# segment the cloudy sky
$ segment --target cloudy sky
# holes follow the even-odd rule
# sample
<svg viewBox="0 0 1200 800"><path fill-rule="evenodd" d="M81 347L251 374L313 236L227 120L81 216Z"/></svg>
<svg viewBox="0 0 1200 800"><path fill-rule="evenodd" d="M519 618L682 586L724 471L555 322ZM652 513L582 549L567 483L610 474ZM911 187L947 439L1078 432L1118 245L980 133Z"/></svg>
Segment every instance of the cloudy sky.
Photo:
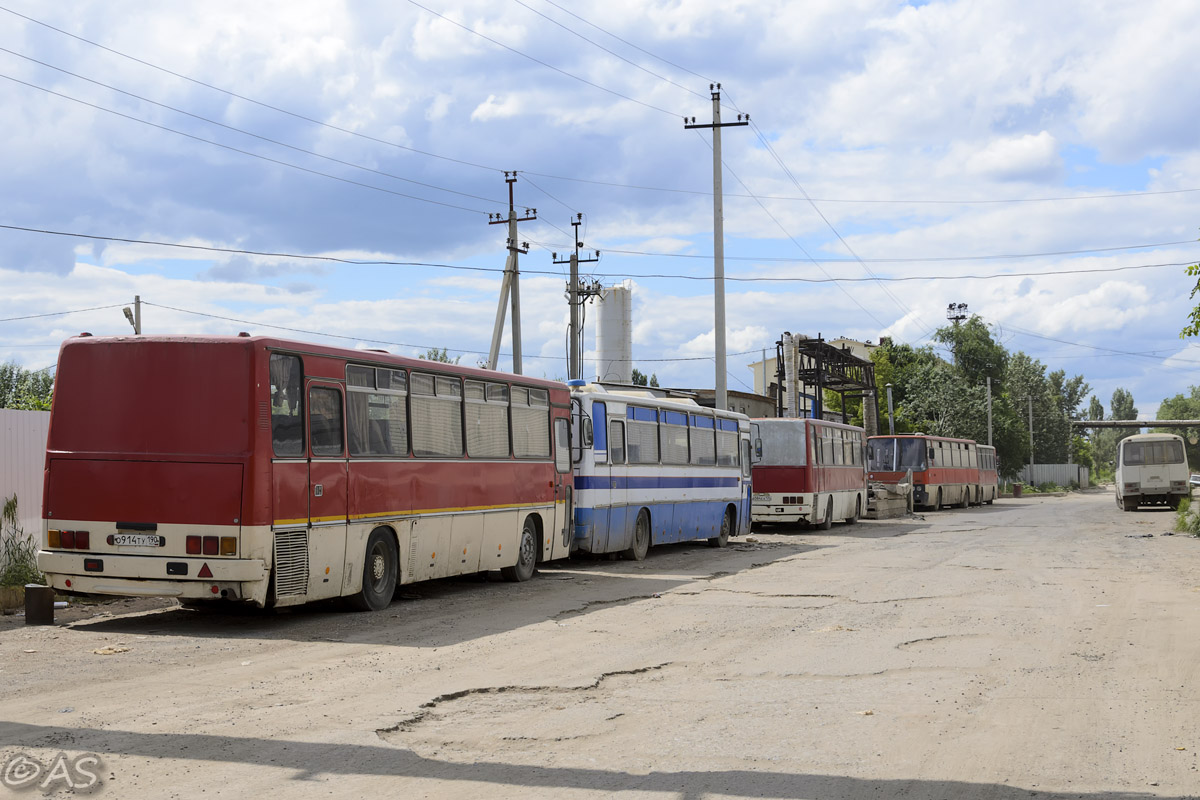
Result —
<svg viewBox="0 0 1200 800"><path fill-rule="evenodd" d="M569 249L575 214L585 246L603 253L585 272L607 284L633 279L635 359L665 385L713 387L711 135L682 127L685 115L711 122L710 81L721 82L724 121L748 112L753 125L723 132L729 389L748 389L751 363L785 331L926 344L954 301L993 324L1006 346L1086 378L1107 408L1114 387L1128 387L1145 417L1165 398L1200 382L1200 347L1177 338L1192 305L1184 266L1200 259L1200 140L1198 136L1200 6L1190 0L1123 2L812 0L637 0L400 0L172 3L0 0L0 172L4 185L0 241L0 357L36 369L53 364L60 340L85 329L97 335L129 333L121 308L141 295L145 333L261 333L413 353L440 346L474 364L488 349L505 255L505 226L488 225L489 214L508 210L504 170L517 170L516 203L538 215L520 227L525 372L564 378L565 272L550 256ZM50 232L194 246L190 249L59 235Z"/></svg>

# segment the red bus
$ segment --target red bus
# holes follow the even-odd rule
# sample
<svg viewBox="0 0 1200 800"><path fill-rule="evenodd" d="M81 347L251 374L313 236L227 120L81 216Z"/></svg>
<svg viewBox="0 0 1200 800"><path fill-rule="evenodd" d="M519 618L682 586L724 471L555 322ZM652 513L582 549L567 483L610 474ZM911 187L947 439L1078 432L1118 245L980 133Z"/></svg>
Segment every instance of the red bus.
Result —
<svg viewBox="0 0 1200 800"><path fill-rule="evenodd" d="M855 523L866 507L867 478L865 469L863 428L808 418L770 418L753 420L751 428L755 459L752 470L752 523L787 523L808 522L829 530L834 519Z"/></svg>
<svg viewBox="0 0 1200 800"><path fill-rule="evenodd" d="M903 482L908 471L913 472L913 505L929 507L936 510L947 504L963 508L981 502L980 473L977 444L973 440L915 434L871 437L867 440L869 480L887 483Z"/></svg>
<svg viewBox="0 0 1200 800"><path fill-rule="evenodd" d="M342 596L364 611L387 607L397 584L495 569L511 580L528 580L539 561L565 557L570 549L569 391L561 383L362 350L344 349L264 337L95 337L85 334L66 341L60 350L45 463L43 544L37 563L58 592L175 597L189 604L224 598L266 607Z"/></svg>

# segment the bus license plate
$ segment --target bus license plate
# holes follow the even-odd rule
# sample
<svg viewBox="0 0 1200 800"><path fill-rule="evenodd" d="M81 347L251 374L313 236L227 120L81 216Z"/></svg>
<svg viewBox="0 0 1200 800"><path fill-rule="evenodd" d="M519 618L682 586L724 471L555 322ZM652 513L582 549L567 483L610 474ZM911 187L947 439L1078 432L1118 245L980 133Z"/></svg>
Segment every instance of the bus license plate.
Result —
<svg viewBox="0 0 1200 800"><path fill-rule="evenodd" d="M156 547L160 546L160 537L155 534L122 534L118 533L113 536L113 544L117 546L133 546Z"/></svg>
<svg viewBox="0 0 1200 800"><path fill-rule="evenodd" d="M770 493L754 493L752 497L753 501L760 501L769 502L771 497Z"/></svg>

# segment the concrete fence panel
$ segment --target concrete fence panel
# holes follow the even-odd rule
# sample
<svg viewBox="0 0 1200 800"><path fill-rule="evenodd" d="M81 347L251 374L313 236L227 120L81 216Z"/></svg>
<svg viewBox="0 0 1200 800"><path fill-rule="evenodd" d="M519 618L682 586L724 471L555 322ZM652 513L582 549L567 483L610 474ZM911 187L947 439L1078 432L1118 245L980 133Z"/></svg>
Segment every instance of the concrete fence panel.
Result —
<svg viewBox="0 0 1200 800"><path fill-rule="evenodd" d="M0 409L0 500L16 495L18 499L18 512L19 524L28 537L35 539L41 534L43 479L46 446L50 416L50 412Z"/></svg>

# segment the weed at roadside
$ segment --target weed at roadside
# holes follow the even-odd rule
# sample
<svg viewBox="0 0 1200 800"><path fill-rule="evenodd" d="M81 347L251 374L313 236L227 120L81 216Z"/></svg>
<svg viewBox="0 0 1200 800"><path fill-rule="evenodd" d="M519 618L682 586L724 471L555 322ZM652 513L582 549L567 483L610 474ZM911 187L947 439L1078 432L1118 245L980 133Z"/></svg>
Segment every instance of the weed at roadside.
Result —
<svg viewBox="0 0 1200 800"><path fill-rule="evenodd" d="M1191 497L1182 497L1176 511L1176 520L1174 528L1175 532L1186 533L1196 537L1200 537L1200 516L1191 510Z"/></svg>
<svg viewBox="0 0 1200 800"><path fill-rule="evenodd" d="M46 578L37 570L36 557L37 548L33 541L26 536L19 524L17 514L17 498L15 493L12 497L5 499L0 517L0 530L3 534L0 538L0 587L20 587L31 583L44 584Z"/></svg>

